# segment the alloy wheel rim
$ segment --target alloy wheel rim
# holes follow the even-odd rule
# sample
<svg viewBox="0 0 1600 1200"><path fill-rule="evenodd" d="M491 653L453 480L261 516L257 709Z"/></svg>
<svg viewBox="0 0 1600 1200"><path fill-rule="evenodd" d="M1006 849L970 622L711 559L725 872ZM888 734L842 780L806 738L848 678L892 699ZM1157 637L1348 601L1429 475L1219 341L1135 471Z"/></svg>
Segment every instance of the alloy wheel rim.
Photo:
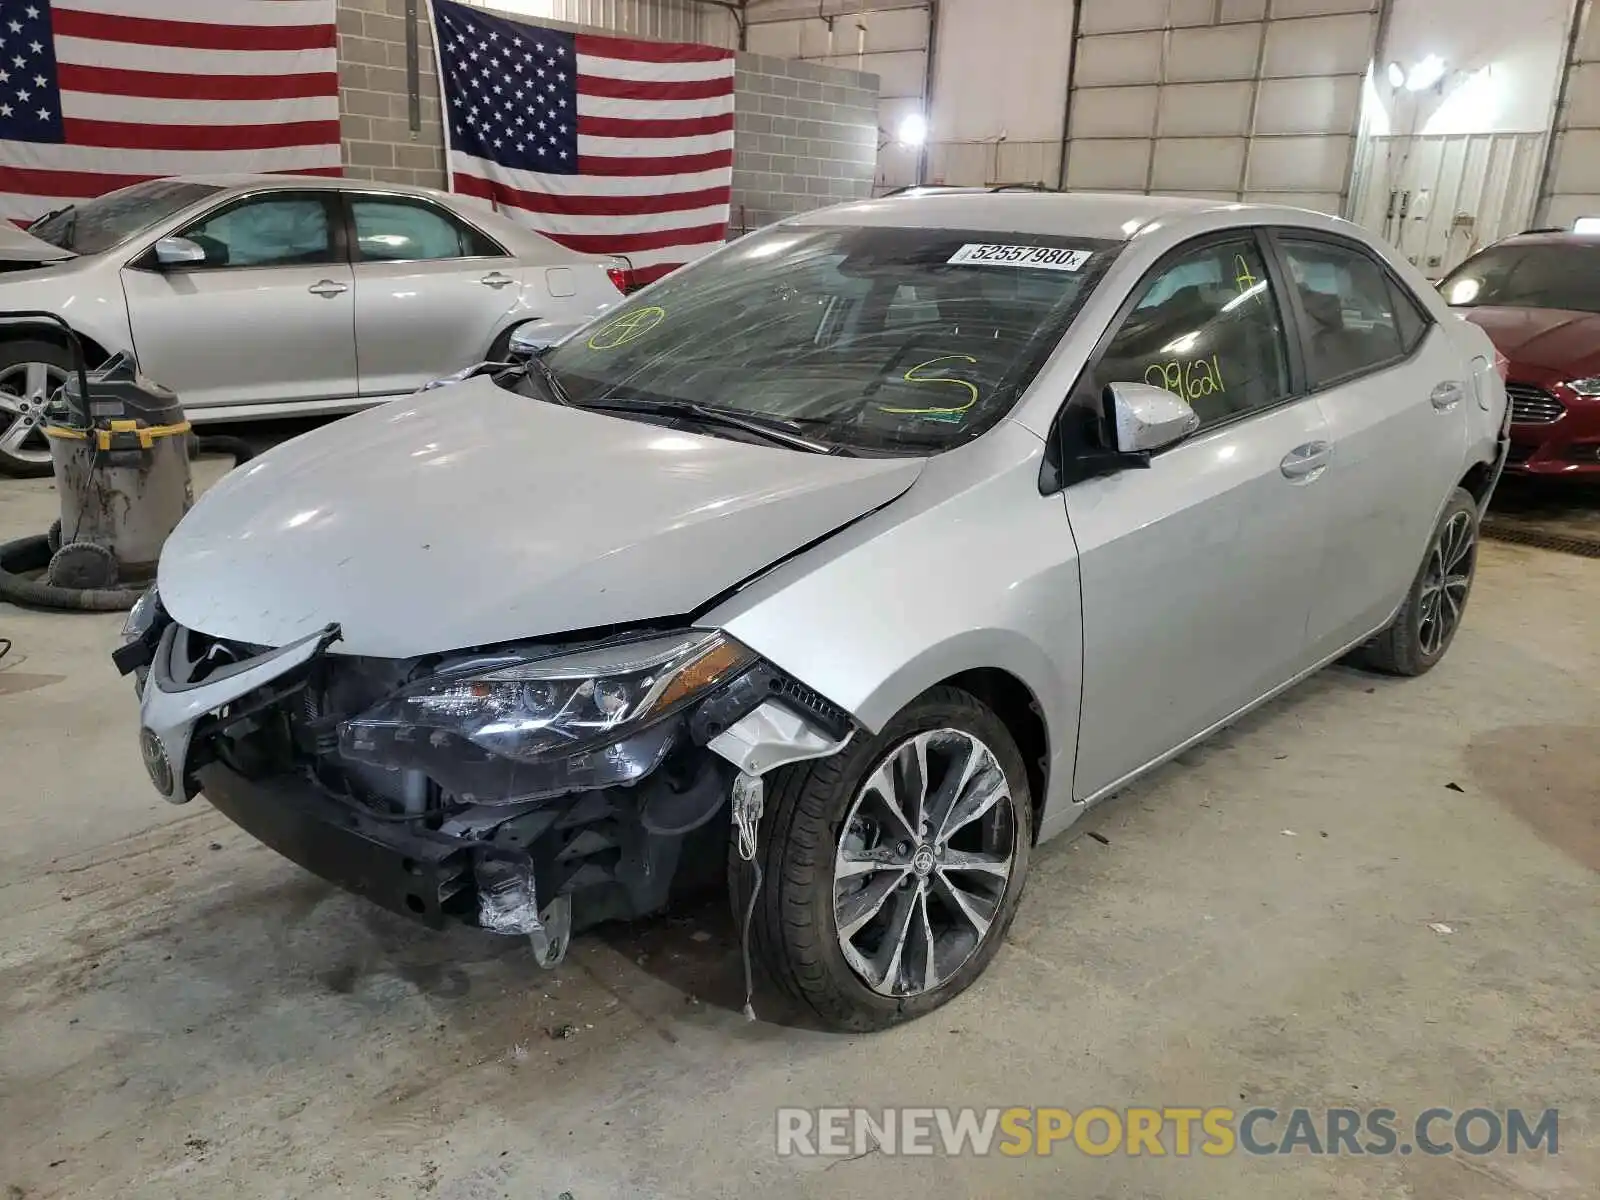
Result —
<svg viewBox="0 0 1600 1200"><path fill-rule="evenodd" d="M66 371L56 365L42 362L24 362L0 369L0 455L31 463L45 463L51 460L49 445L42 432L45 422L45 408L50 398L67 381Z"/></svg>
<svg viewBox="0 0 1600 1200"><path fill-rule="evenodd" d="M1465 605L1473 574L1476 538L1470 513L1456 512L1440 531L1430 551L1420 595L1418 637L1421 650L1430 657L1441 652L1459 624Z"/></svg>
<svg viewBox="0 0 1600 1200"><path fill-rule="evenodd" d="M880 995L902 998L931 992L954 976L992 935L1015 865L1018 842L1014 807L1008 781L992 749L963 730L945 728L912 735L891 750L862 783L843 822L834 864L834 913L837 940L849 966L865 984Z"/></svg>

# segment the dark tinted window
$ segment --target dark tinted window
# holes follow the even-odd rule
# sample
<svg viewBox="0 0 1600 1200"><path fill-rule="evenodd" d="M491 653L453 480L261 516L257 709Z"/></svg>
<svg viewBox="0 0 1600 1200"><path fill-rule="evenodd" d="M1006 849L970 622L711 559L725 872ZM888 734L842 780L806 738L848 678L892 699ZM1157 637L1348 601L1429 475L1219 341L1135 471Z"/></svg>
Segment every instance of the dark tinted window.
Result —
<svg viewBox="0 0 1600 1200"><path fill-rule="evenodd" d="M1421 344L1431 324L1431 320L1406 288L1390 276L1388 282L1391 296L1392 308L1404 352L1409 355Z"/></svg>
<svg viewBox="0 0 1600 1200"><path fill-rule="evenodd" d="M743 237L723 252L689 265L550 351L546 358L578 405L607 398L684 401L793 422L807 435L868 451L917 454L940 450L976 436L1007 412L1064 332L1118 248L1106 243L1034 234L891 227L777 227Z"/></svg>
<svg viewBox="0 0 1600 1200"><path fill-rule="evenodd" d="M28 226L28 232L44 241L83 254L95 254L113 248L147 228L175 216L184 209L222 190L215 185L171 180L154 180L120 189L42 217Z"/></svg>
<svg viewBox="0 0 1600 1200"><path fill-rule="evenodd" d="M1600 245L1576 239L1570 242L1507 244L1489 248L1462 265L1439 286L1448 304L1459 307L1498 306L1543 308L1600 313Z"/></svg>
<svg viewBox="0 0 1600 1200"><path fill-rule="evenodd" d="M1159 385L1183 397L1207 426L1273 405L1289 394L1289 383L1281 314L1254 239L1212 244L1185 254L1159 268L1143 286L1135 306L1113 338L1096 370L1095 391L1114 381Z"/></svg>
<svg viewBox="0 0 1600 1200"><path fill-rule="evenodd" d="M316 195L274 194L247 200L204 218L180 234L206 251L206 267L238 267L297 265L329 262L332 257L331 224L323 197Z"/></svg>
<svg viewBox="0 0 1600 1200"><path fill-rule="evenodd" d="M1283 240L1281 245L1306 318L1307 371L1313 386L1367 371L1398 361L1406 352L1396 318L1387 275L1375 261L1359 250L1324 242Z"/></svg>
<svg viewBox="0 0 1600 1200"><path fill-rule="evenodd" d="M351 196L350 203L359 257L369 261L409 261L491 256L502 253L478 233L432 206L396 199Z"/></svg>

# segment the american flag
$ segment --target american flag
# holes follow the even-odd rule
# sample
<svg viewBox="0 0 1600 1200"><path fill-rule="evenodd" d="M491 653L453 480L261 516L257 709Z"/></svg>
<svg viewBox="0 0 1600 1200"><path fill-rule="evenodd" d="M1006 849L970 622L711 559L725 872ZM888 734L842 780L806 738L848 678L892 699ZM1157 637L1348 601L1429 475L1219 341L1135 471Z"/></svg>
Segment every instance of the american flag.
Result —
<svg viewBox="0 0 1600 1200"><path fill-rule="evenodd" d="M20 220L148 178L186 173L275 172L338 174L341 162L335 12L335 0L0 0L0 218Z"/></svg>
<svg viewBox="0 0 1600 1200"><path fill-rule="evenodd" d="M448 0L432 0L445 111L451 187L493 202L504 213L576 251L627 256L638 284L652 281L725 241L731 196L734 114L733 52L701 45L665 43L561 31L504 18Z"/></svg>

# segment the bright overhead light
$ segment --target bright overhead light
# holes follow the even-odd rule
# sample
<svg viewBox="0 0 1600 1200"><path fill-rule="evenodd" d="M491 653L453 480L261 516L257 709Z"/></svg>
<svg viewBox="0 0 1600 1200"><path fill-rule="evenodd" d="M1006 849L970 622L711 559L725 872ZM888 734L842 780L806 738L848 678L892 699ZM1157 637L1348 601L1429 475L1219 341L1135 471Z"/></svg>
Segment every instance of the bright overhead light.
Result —
<svg viewBox="0 0 1600 1200"><path fill-rule="evenodd" d="M914 113L905 117L899 126L898 137L902 144L913 147L920 146L926 141L928 130L926 118L918 113Z"/></svg>
<svg viewBox="0 0 1600 1200"><path fill-rule="evenodd" d="M1589 216L1577 218L1574 223L1573 230L1574 234L1589 235L1600 234L1600 217Z"/></svg>
<svg viewBox="0 0 1600 1200"><path fill-rule="evenodd" d="M1432 87L1442 79L1445 73L1445 62L1436 55L1429 55L1414 65L1405 80L1405 87L1411 91L1421 91Z"/></svg>
<svg viewBox="0 0 1600 1200"><path fill-rule="evenodd" d="M1403 87L1406 81L1406 74L1402 66L1397 62L1390 62L1387 68L1388 79L1392 87L1397 89Z"/></svg>

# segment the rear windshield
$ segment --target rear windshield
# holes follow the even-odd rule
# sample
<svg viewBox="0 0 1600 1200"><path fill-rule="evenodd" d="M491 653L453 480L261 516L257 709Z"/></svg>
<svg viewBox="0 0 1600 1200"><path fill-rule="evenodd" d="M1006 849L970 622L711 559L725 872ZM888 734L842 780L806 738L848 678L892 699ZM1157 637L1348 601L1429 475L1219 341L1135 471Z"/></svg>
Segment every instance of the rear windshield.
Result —
<svg viewBox="0 0 1600 1200"><path fill-rule="evenodd" d="M80 254L93 254L114 248L145 229L222 190L216 185L164 179L136 184L46 215L27 226L27 231L36 238Z"/></svg>
<svg viewBox="0 0 1600 1200"><path fill-rule="evenodd" d="M1006 232L869 227L778 227L748 235L717 255L682 269L547 353L546 360L577 405L613 398L688 402L792 422L814 439L868 452L918 454L936 452L975 437L1006 413L1043 364L1121 244Z"/></svg>
<svg viewBox="0 0 1600 1200"><path fill-rule="evenodd" d="M1600 243L1575 242L1511 244L1490 248L1462 265L1439 286L1448 304L1457 307L1501 306L1600 312Z"/></svg>

